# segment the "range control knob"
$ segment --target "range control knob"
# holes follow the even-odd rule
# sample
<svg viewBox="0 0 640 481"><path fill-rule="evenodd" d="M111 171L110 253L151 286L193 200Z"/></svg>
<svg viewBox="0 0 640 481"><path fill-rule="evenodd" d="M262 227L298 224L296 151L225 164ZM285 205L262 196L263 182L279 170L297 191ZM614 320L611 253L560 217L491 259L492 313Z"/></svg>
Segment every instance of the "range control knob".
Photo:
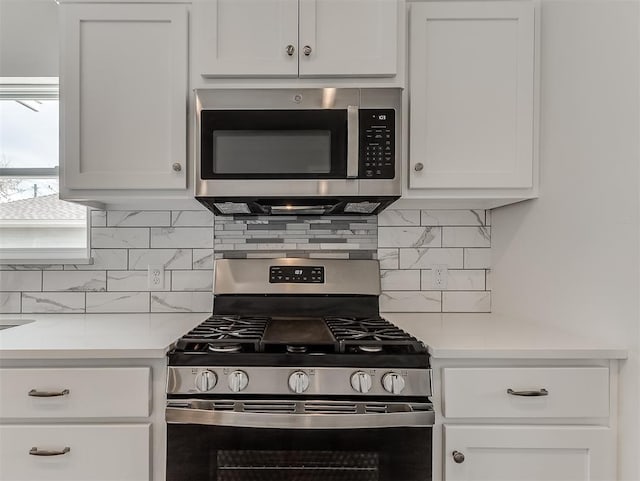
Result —
<svg viewBox="0 0 640 481"><path fill-rule="evenodd" d="M394 372L387 372L382 378L382 383L384 390L392 394L400 394L403 390L405 386L405 381L403 377L399 374Z"/></svg>
<svg viewBox="0 0 640 481"><path fill-rule="evenodd" d="M249 378L245 371L237 370L230 373L228 377L228 384L231 391L235 392L239 392L245 389L249 382Z"/></svg>
<svg viewBox="0 0 640 481"><path fill-rule="evenodd" d="M289 376L288 383L289 387L294 393L299 394L303 393L308 389L310 382L308 374L302 371L295 371Z"/></svg>
<svg viewBox="0 0 640 481"><path fill-rule="evenodd" d="M372 381L371 377L368 373L361 371L357 371L352 374L350 380L351 385L353 389L357 392L362 393L368 393L372 386Z"/></svg>
<svg viewBox="0 0 640 481"><path fill-rule="evenodd" d="M206 392L214 388L217 383L217 377L216 373L212 371L207 369L199 372L196 376L195 381L195 385L197 390L201 392Z"/></svg>

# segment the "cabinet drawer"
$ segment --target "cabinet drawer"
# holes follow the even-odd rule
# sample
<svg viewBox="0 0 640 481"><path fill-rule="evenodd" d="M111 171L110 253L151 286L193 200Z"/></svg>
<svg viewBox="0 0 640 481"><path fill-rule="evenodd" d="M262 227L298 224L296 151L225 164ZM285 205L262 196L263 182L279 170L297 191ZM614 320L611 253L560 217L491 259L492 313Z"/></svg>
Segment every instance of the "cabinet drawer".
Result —
<svg viewBox="0 0 640 481"><path fill-rule="evenodd" d="M0 369L0 418L61 418L118 417L147 417L150 413L150 368L144 367L134 368L76 368Z"/></svg>
<svg viewBox="0 0 640 481"><path fill-rule="evenodd" d="M135 481L149 480L150 424L113 424L111 425L20 425L0 426L0 479L14 481ZM35 450L41 453L45 451L61 452L69 447L68 453L48 456L29 454Z"/></svg>
<svg viewBox="0 0 640 481"><path fill-rule="evenodd" d="M446 417L481 418L553 418L609 417L609 370L603 367L582 368L443 368L443 410ZM541 392L542 396L526 396L527 392Z"/></svg>

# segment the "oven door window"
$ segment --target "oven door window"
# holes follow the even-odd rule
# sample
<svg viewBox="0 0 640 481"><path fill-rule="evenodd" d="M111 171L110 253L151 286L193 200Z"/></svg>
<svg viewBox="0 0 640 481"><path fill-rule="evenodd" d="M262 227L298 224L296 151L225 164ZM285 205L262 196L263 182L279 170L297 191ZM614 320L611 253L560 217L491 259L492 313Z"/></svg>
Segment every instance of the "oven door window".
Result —
<svg viewBox="0 0 640 481"><path fill-rule="evenodd" d="M432 427L400 427L396 428L304 430L261 428L242 428L181 424L168 424L167 481L340 481L422 481L431 480Z"/></svg>
<svg viewBox="0 0 640 481"><path fill-rule="evenodd" d="M347 123L347 110L206 110L201 112L201 175L203 179L271 179L300 179L343 178L346 174L347 145L346 141Z"/></svg>

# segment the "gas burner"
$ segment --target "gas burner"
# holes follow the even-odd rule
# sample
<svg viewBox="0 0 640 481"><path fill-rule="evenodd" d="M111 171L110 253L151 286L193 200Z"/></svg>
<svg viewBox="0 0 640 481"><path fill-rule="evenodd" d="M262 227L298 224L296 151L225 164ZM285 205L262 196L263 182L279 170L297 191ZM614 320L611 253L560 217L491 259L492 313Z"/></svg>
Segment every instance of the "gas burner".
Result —
<svg viewBox="0 0 640 481"><path fill-rule="evenodd" d="M289 353L305 353L309 350L307 346L303 346L287 345L285 350Z"/></svg>
<svg viewBox="0 0 640 481"><path fill-rule="evenodd" d="M381 345L359 345L358 348L359 351L367 353L377 353L382 351L383 349Z"/></svg>
<svg viewBox="0 0 640 481"><path fill-rule="evenodd" d="M229 353L238 352L242 350L242 346L239 344L208 344L208 350L212 352L219 353Z"/></svg>

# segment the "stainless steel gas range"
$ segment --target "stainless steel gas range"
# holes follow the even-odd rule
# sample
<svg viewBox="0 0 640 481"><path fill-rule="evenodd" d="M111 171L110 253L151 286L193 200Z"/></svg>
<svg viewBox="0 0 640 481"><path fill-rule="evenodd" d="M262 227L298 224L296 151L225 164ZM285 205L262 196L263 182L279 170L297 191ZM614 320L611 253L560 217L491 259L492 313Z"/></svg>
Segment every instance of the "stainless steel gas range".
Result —
<svg viewBox="0 0 640 481"><path fill-rule="evenodd" d="M315 480L410 481L431 479L431 458L433 414L429 360L424 344L379 316L378 302L380 287L378 262L370 260L240 259L219 260L215 265L214 315L179 340L169 355L166 420L168 424L167 481L190 480L249 480L308 481Z"/></svg>

